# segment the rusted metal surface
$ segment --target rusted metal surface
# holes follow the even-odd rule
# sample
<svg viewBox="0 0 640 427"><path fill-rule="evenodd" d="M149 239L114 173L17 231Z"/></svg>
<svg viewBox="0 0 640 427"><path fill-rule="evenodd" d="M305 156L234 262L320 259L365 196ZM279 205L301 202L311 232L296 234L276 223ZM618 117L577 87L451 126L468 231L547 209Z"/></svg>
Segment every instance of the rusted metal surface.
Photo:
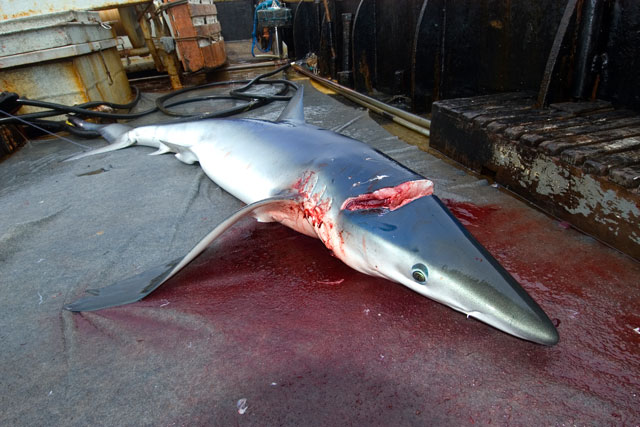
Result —
<svg viewBox="0 0 640 427"><path fill-rule="evenodd" d="M7 56L0 57L0 69L7 69L12 67L16 67L33 64L38 64L44 61L50 61L80 56L94 52L100 52L107 49L114 48L117 44L116 40L103 40L77 44L70 45Z"/></svg>
<svg viewBox="0 0 640 427"><path fill-rule="evenodd" d="M16 126L12 125L0 125L0 160L7 155L12 153L17 150L17 148L24 144L26 140L25 136L18 130Z"/></svg>
<svg viewBox="0 0 640 427"><path fill-rule="evenodd" d="M445 6L445 0L425 0L419 15L413 42L411 64L411 94L414 110L419 112L431 110L431 103L440 98L441 71L443 67L442 56L444 47L443 38L446 22L444 18Z"/></svg>
<svg viewBox="0 0 640 427"><path fill-rule="evenodd" d="M19 30L3 34L0 28L0 57L4 57L72 45L112 39L113 35L112 31L99 25L79 23L66 23L64 24L41 28L32 28L28 30Z"/></svg>
<svg viewBox="0 0 640 427"><path fill-rule="evenodd" d="M601 69L599 86L597 88L597 95L629 108L640 109L640 64L640 56L637 51L640 44L640 1L616 0L608 3L609 7L609 18L606 26L609 30L607 36L606 44L599 53L598 61Z"/></svg>
<svg viewBox="0 0 640 427"><path fill-rule="evenodd" d="M550 100L550 96L554 93L554 89L553 85L557 86L562 79L570 73L561 68L566 68L572 62L573 52L569 47L570 43L568 39L577 37L576 30L578 26L576 25L577 14L581 0L568 0L548 57L538 95L537 104L540 107L549 105Z"/></svg>
<svg viewBox="0 0 640 427"><path fill-rule="evenodd" d="M131 94L127 78L115 46L116 42L110 29L102 27L97 13L65 12L46 16L17 19L7 22L0 23L0 53L0 85L4 90L17 93L22 97L71 105L88 101L101 100L119 103L126 103L130 100ZM37 110L33 107L24 107L20 112L25 113Z"/></svg>
<svg viewBox="0 0 640 427"><path fill-rule="evenodd" d="M6 90L14 92L31 99L56 102L68 105L72 105L89 101L100 100L118 103L126 103L130 101L131 93L127 78L118 54L114 47L106 50L76 57L65 61L47 61L32 67L16 67L0 70L0 85ZM37 111L36 107L23 107L21 113Z"/></svg>
<svg viewBox="0 0 640 427"><path fill-rule="evenodd" d="M353 47L354 87L356 91L366 93L371 93L377 84L377 80L376 35L377 31L376 26L376 1L362 0L359 5L353 23L353 30L352 41Z"/></svg>
<svg viewBox="0 0 640 427"><path fill-rule="evenodd" d="M190 3L182 3L170 6L177 1L168 1L164 3L170 5L167 10L173 29L173 34L176 41L184 70L192 72L207 68L217 68L226 62L226 54L224 46L224 41L221 35L221 27L217 17L217 10L213 0L202 0L202 4Z"/></svg>
<svg viewBox="0 0 640 427"><path fill-rule="evenodd" d="M103 22L108 23L114 30L117 36L127 36L131 44L134 48L141 48L145 46L145 39L137 20L138 16L138 13L134 5L123 7L99 11L100 18Z"/></svg>
<svg viewBox="0 0 640 427"><path fill-rule="evenodd" d="M529 93L514 93L437 102L433 106L431 146L469 167L477 171L493 175L497 181L545 210L635 258L640 260L640 113L628 110L614 109L607 101L555 103L550 109L534 109L535 97Z"/></svg>
<svg viewBox="0 0 640 427"><path fill-rule="evenodd" d="M108 9L117 7L142 3L149 0L49 0L22 0L18 1L12 0L3 1L0 10L0 20L5 20L43 15L60 12L80 10L89 10Z"/></svg>
<svg viewBox="0 0 640 427"><path fill-rule="evenodd" d="M302 59L309 53L319 53L320 49L320 33L319 18L317 15L317 8L312 4L308 2L302 2L297 5L294 15L293 22L293 32L295 59Z"/></svg>

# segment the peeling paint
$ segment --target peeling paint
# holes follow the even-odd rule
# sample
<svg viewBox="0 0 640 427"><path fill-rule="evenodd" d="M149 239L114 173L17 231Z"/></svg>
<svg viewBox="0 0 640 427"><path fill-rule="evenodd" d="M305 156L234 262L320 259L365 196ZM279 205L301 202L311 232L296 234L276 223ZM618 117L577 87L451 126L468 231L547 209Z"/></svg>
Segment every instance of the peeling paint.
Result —
<svg viewBox="0 0 640 427"><path fill-rule="evenodd" d="M640 204L637 196L625 190L602 182L592 175L584 174L581 170L561 162L557 159L538 152L532 154L526 149L515 149L512 144L494 143L490 162L514 188L513 189L536 203L540 203L554 214L577 224L580 228L617 247L633 247L631 255L637 257L640 252L640 235L630 230L640 228Z"/></svg>

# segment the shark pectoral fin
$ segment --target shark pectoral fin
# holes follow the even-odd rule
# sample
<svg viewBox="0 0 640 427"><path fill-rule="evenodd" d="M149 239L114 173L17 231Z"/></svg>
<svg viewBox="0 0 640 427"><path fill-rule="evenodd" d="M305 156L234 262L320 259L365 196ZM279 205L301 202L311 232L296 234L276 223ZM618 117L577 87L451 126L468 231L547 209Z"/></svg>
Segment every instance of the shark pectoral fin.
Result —
<svg viewBox="0 0 640 427"><path fill-rule="evenodd" d="M150 269L131 277L119 281L107 287L88 291L92 294L64 307L67 310L76 312L83 311L92 311L110 307L118 306L138 301L148 295L164 283L199 255L218 237L242 218L259 210L270 210L281 206L285 203L289 204L296 200L296 196L282 196L265 199L248 205L231 215L217 226L183 257Z"/></svg>
<svg viewBox="0 0 640 427"><path fill-rule="evenodd" d="M90 289L86 291L90 296L82 298L64 307L67 310L75 312L86 311L92 311L126 304L136 302L143 298L154 290L167 280L167 276L180 261L181 257L171 262L155 267L133 276L119 281L109 286L99 289Z"/></svg>

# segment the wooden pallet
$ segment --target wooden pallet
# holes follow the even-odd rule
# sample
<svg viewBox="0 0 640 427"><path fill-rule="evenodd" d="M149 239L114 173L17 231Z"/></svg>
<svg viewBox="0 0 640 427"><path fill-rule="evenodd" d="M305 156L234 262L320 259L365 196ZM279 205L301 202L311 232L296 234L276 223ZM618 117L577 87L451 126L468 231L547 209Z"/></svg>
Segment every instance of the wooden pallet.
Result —
<svg viewBox="0 0 640 427"><path fill-rule="evenodd" d="M170 5L175 2L177 5L169 7L168 11L181 61L185 71L192 72L219 67L226 62L226 55L224 41L221 32L221 26L217 17L217 9L212 0L192 0L185 2L179 2L175 0L164 0Z"/></svg>

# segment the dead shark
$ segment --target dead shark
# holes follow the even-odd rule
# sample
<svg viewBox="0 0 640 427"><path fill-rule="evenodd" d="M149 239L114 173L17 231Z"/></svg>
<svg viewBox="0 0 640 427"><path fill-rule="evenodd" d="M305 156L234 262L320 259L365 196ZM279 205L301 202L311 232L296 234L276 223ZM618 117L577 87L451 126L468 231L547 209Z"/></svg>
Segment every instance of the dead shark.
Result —
<svg viewBox="0 0 640 427"><path fill-rule="evenodd" d="M91 311L138 301L156 289L198 256L209 244L240 219L250 215L263 222L276 221L304 234L320 239L335 256L354 269L368 275L382 277L406 286L416 292L519 338L546 345L554 345L559 338L556 328L545 313L512 276L468 232L433 193L432 182L357 140L306 124L303 111L303 91L300 87L276 122L251 119L213 119L133 128L120 124L102 126L76 121L79 126L97 129L110 145L74 157L70 160L136 145L155 147L157 154L173 152L180 161L190 164L198 162L210 179L247 205L219 224L186 255L101 289L87 291L91 295L66 306L70 311Z"/></svg>

